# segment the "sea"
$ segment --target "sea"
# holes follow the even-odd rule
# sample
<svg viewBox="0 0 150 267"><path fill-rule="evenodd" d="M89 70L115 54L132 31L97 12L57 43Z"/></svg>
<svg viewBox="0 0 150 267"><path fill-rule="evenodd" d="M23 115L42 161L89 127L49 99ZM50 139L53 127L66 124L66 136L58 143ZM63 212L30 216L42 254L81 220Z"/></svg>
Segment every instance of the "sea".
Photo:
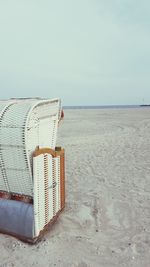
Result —
<svg viewBox="0 0 150 267"><path fill-rule="evenodd" d="M116 108L120 109L121 107L121 109L136 108L144 108L149 107L150 109L150 106L149 105L145 106L147 105L143 106L145 105L141 106L143 105L97 105L93 106L87 105L89 106L63 106L63 109L118 109Z"/></svg>

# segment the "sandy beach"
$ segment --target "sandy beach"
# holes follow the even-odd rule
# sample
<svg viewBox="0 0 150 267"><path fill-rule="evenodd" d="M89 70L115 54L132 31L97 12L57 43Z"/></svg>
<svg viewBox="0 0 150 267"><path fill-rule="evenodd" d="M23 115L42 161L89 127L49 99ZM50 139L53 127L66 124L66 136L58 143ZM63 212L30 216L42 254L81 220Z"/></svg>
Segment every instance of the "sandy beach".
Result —
<svg viewBox="0 0 150 267"><path fill-rule="evenodd" d="M58 145L61 144L66 149L66 207L51 230L45 234L44 238L37 245L29 245L9 236L0 234L0 267L28 267L32 266L45 267L57 266L58 267L150 267L150 108L134 108L132 109L110 109L76 110L65 110L65 116L64 120L60 126L58 134Z"/></svg>

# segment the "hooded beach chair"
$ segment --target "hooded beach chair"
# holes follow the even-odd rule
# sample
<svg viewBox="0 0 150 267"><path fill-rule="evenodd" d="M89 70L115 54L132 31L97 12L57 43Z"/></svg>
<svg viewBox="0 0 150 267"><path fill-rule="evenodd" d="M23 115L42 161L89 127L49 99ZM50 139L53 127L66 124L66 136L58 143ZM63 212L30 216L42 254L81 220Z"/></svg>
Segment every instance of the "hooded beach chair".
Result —
<svg viewBox="0 0 150 267"><path fill-rule="evenodd" d="M65 184L64 161L64 150L60 147L56 147L56 141L58 125L61 118L61 105L59 99L46 100L44 99L12 99L0 101L0 232L12 235L28 242L36 242L43 234L46 229L55 221L65 204Z"/></svg>

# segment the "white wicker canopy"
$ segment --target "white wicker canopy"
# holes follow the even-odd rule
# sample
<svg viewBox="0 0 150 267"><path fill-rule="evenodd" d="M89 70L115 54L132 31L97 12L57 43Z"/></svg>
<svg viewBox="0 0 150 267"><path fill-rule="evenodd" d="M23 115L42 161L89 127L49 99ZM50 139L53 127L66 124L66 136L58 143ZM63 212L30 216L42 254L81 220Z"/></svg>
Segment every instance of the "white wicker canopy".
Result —
<svg viewBox="0 0 150 267"><path fill-rule="evenodd" d="M32 159L32 154L36 147L42 148L43 147L47 147L55 149L56 142L56 138L58 123L60 116L60 112L61 108L59 99L46 100L38 99L12 99L8 101L0 101L0 190L18 193L30 196L33 196L33 182Z"/></svg>

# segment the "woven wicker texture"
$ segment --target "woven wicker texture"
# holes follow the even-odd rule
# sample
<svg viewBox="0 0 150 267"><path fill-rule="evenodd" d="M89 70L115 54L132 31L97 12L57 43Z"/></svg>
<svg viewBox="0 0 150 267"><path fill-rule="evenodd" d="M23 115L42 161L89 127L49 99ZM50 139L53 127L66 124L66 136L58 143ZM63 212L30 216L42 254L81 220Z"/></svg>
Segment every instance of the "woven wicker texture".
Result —
<svg viewBox="0 0 150 267"><path fill-rule="evenodd" d="M36 147L42 148L43 147L49 147L53 149L55 148L58 123L60 114L60 102L58 99L50 100L28 99L13 99L9 101L0 101L0 190L3 191L18 193L30 196L33 196L33 187L32 154Z"/></svg>

